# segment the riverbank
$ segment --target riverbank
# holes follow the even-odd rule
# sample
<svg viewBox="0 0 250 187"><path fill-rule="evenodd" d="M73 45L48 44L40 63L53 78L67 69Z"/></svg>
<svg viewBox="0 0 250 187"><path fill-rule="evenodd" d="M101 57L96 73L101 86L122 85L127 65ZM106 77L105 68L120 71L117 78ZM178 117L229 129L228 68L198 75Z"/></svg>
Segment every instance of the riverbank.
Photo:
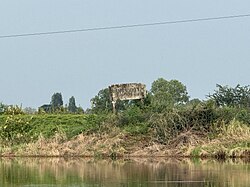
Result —
<svg viewBox="0 0 250 187"><path fill-rule="evenodd" d="M229 157L250 157L250 112L248 109L221 107L216 107L209 103L202 103L197 105L166 109L160 112L151 109L144 106L140 106L132 105L125 110L115 114L105 112L94 114L36 114L32 115L24 114L0 115L0 156L60 156L67 157L76 156L101 158L106 157L116 158L121 157L214 157L223 159Z"/></svg>
<svg viewBox="0 0 250 187"><path fill-rule="evenodd" d="M221 129L219 134L214 137L209 137L209 134L199 133L192 130L180 133L166 144L160 143L156 140L150 131L145 134L138 134L134 135L126 131L122 128L112 126L112 125L104 127L100 131L84 133L68 138L66 134L57 132L55 135L49 138L40 135L36 141L31 141L27 143L12 145L1 145L0 154L3 157L18 156L31 156L74 157L89 157L104 158L109 157L113 158L140 157L212 157L221 159L241 157L250 158L250 129L248 126L236 121L232 121L228 126Z"/></svg>

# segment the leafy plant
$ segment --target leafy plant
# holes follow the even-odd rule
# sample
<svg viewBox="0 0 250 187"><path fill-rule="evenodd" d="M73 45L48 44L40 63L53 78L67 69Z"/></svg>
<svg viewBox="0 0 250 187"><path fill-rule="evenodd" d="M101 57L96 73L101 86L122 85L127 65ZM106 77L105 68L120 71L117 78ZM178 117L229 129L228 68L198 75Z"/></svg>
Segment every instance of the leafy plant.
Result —
<svg viewBox="0 0 250 187"><path fill-rule="evenodd" d="M77 109L74 96L72 96L69 100L68 112L69 111L71 113L76 113L77 111Z"/></svg>
<svg viewBox="0 0 250 187"><path fill-rule="evenodd" d="M124 126L132 124L136 125L135 124L146 122L145 121L145 115L142 111L138 106L133 105L129 107L126 110L119 114L118 119L119 117L119 126Z"/></svg>
<svg viewBox="0 0 250 187"><path fill-rule="evenodd" d="M182 83L176 80L172 80L168 81L162 78L160 78L158 79L152 83L151 91L152 95L151 103L153 107L154 108L159 111L161 111L165 109L166 108L171 108L185 103L188 102L189 98L186 88Z"/></svg>
<svg viewBox="0 0 250 187"><path fill-rule="evenodd" d="M22 108L17 105L12 105L8 106L5 106L4 113L6 115L13 115L24 114L23 110L22 109Z"/></svg>
<svg viewBox="0 0 250 187"><path fill-rule="evenodd" d="M12 115L8 116L3 125L0 126L0 137L4 143L4 144L9 145L19 144L29 142L32 137L29 134L31 130L30 119L28 118L23 118L22 116L18 115Z"/></svg>
<svg viewBox="0 0 250 187"><path fill-rule="evenodd" d="M214 100L218 107L219 106L238 107L241 108L249 108L250 106L250 86L240 86L239 84L234 88L227 86L223 86L218 84L216 85L218 89L217 91L216 89L214 94L207 96L212 100Z"/></svg>

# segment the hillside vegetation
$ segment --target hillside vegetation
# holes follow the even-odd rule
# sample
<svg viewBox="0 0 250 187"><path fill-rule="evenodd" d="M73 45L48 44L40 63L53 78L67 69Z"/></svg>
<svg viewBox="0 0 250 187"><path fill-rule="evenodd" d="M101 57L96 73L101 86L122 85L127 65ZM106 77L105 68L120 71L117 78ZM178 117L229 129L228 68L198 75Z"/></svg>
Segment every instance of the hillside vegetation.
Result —
<svg viewBox="0 0 250 187"><path fill-rule="evenodd" d="M116 107L118 112L113 115L107 88L102 90L92 99L93 107L84 113L69 112L60 105L47 111L42 111L32 114L26 114L18 106L6 107L0 107L0 154L3 156L87 156L104 157L108 156L113 158L131 156L182 156L205 157L211 156L219 158L234 157L245 157L250 158L250 94L249 87L242 87L238 85L234 88L218 85L214 94L208 96L207 101L202 101L195 99L190 100L185 86L177 80L167 81L163 79L159 79L153 82L150 92L144 102L138 101L119 101Z"/></svg>

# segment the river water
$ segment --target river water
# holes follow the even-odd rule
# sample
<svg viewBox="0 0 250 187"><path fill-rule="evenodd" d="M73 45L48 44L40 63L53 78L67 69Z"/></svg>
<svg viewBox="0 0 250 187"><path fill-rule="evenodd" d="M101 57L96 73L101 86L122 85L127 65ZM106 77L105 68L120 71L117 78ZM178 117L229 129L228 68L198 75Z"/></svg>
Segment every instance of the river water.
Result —
<svg viewBox="0 0 250 187"><path fill-rule="evenodd" d="M0 158L0 187L68 187L136 187L140 186L151 187L157 186L178 187L198 187L202 186L207 187L250 187L250 163L245 160L234 160L220 161L212 160L188 159L146 158L138 158L118 160L99 160L84 158L4 158Z"/></svg>

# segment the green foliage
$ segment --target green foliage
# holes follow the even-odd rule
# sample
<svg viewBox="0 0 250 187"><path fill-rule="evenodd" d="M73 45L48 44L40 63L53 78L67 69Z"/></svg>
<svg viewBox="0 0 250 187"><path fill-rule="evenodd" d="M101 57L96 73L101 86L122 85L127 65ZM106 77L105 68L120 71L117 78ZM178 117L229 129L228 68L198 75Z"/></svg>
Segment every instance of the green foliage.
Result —
<svg viewBox="0 0 250 187"><path fill-rule="evenodd" d="M52 109L51 105L45 104L43 105L38 108L38 112L39 114L52 113Z"/></svg>
<svg viewBox="0 0 250 187"><path fill-rule="evenodd" d="M3 125L0 126L0 138L2 139L2 143L6 145L13 145L18 144L25 143L29 142L32 137L29 134L29 133L31 129L30 120L32 119L28 118L23 118L22 116L18 115L11 115L7 117L3 124Z"/></svg>
<svg viewBox="0 0 250 187"><path fill-rule="evenodd" d="M101 90L98 92L98 95L91 99L92 107L92 112L96 113L111 112L112 110L112 103L110 99L110 95L109 90L110 89L106 88Z"/></svg>
<svg viewBox="0 0 250 187"><path fill-rule="evenodd" d="M107 88L100 90L98 93L98 95L91 99L92 107L91 112L94 113L98 114L101 113L109 113L113 111L112 102L110 99L110 92L108 88ZM128 105L128 101L124 101L118 100L116 103L116 111L121 111L125 110L126 106Z"/></svg>
<svg viewBox="0 0 250 187"><path fill-rule="evenodd" d="M124 127L125 132L126 132L132 135L140 135L144 134L144 135L148 133L149 129L149 124L147 123L138 123L136 124L130 124Z"/></svg>
<svg viewBox="0 0 250 187"><path fill-rule="evenodd" d="M200 133L204 133L208 132L213 129L213 124L216 120L216 115L214 107L208 103L202 103L194 107L185 107L168 109L163 112L159 113L152 113L149 122L154 132L155 138L160 142L166 144L172 139L182 132L185 132L190 130L195 131Z"/></svg>
<svg viewBox="0 0 250 187"><path fill-rule="evenodd" d="M52 96L51 100L51 104L50 102L52 109L53 111L54 109L54 111L59 109L63 106L63 102L62 95L61 93L54 93Z"/></svg>
<svg viewBox="0 0 250 187"><path fill-rule="evenodd" d="M201 151L202 151L201 147L197 146L199 147L196 147L192 150L191 155L193 157L200 157Z"/></svg>
<svg viewBox="0 0 250 187"><path fill-rule="evenodd" d="M250 110L248 109L241 108L229 107L223 107L221 108L217 108L216 111L217 120L220 121L224 121L225 123L229 123L231 121L235 119L246 124L250 125Z"/></svg>
<svg viewBox="0 0 250 187"><path fill-rule="evenodd" d="M69 100L68 111L71 113L76 113L77 111L77 109L74 96L72 96Z"/></svg>
<svg viewBox="0 0 250 187"><path fill-rule="evenodd" d="M38 114L30 115L25 114L21 108L17 106L7 106L0 103L0 139L6 144L19 144L37 140L40 135L49 138L54 136L58 133L63 134L70 138L82 133L98 133L112 131L112 127L122 130L132 135L146 134L151 133L150 136L155 138L160 143L167 144L183 132L192 131L203 134L218 134L222 125L227 126L234 120L241 122L249 126L250 124L250 107L249 96L250 94L249 87L240 87L239 85L235 88L225 87L218 85L219 90L209 97L209 101L201 101L197 99L190 100L185 86L180 82L176 80L172 80L168 81L162 78L153 82L151 91L144 100L144 103L138 100L130 101L117 101L115 110L119 111L117 115L112 114L112 105L108 88L99 91L98 95L91 99L92 104L92 108L87 114L83 114L84 110L76 106L74 97L69 98L69 107L63 107L62 97L61 93L56 93L52 96L51 105L44 105L39 108Z"/></svg>
<svg viewBox="0 0 250 187"><path fill-rule="evenodd" d="M186 88L182 83L176 80L172 80L168 81L162 78L160 78L158 79L152 83L151 91L152 95L152 105L156 110L161 111L165 109L166 108L171 108L185 103L188 102L189 98Z"/></svg>
<svg viewBox="0 0 250 187"><path fill-rule="evenodd" d="M212 100L216 102L217 106L235 107L244 108L250 108L250 86L242 86L238 85L234 88L232 88L228 86L222 86L218 84L216 85L218 89L217 91L216 89L214 94L207 96Z"/></svg>
<svg viewBox="0 0 250 187"><path fill-rule="evenodd" d="M22 109L22 108L17 105L9 105L11 106L6 106L4 110L4 114L7 115L13 115L24 114L23 110Z"/></svg>
<svg viewBox="0 0 250 187"><path fill-rule="evenodd" d="M193 108L185 107L181 108L178 113L180 113L178 114L184 118L185 118L185 124L186 122L185 128L187 129L191 129L202 132L211 130L212 126L212 124L216 121L218 117L216 114L216 109L212 103L208 102L200 102L202 103L193 106Z"/></svg>
<svg viewBox="0 0 250 187"><path fill-rule="evenodd" d="M119 121L119 126L133 125L145 122L146 117L142 110L137 106L133 105L129 107L124 111L118 115Z"/></svg>
<svg viewBox="0 0 250 187"><path fill-rule="evenodd" d="M76 114L84 114L84 109L80 106L76 108Z"/></svg>
<svg viewBox="0 0 250 187"><path fill-rule="evenodd" d="M71 138L76 136L82 133L87 133L98 132L101 126L106 119L106 116L102 115L98 115L92 114L88 115L56 114L45 114L43 115L12 115L8 116L4 115L1 115L0 120L0 138L2 142L13 144L19 144L26 143L37 140L41 135L46 138L50 138L54 136L59 133L60 134L65 134L67 138Z"/></svg>
<svg viewBox="0 0 250 187"><path fill-rule="evenodd" d="M163 113L153 113L150 118L149 122L153 130L154 136L159 142L164 144L168 143L168 141L174 137L176 137L179 132L182 128L183 124L187 124L185 123L185 119L180 116L177 110L173 109L166 111Z"/></svg>
<svg viewBox="0 0 250 187"><path fill-rule="evenodd" d="M202 101L196 98L194 99L193 99L189 101L186 103L186 107L188 107L193 108L202 103Z"/></svg>
<svg viewBox="0 0 250 187"><path fill-rule="evenodd" d="M235 119L239 121L244 123L245 124L246 124L250 126L250 110L248 109L241 109L236 115Z"/></svg>

